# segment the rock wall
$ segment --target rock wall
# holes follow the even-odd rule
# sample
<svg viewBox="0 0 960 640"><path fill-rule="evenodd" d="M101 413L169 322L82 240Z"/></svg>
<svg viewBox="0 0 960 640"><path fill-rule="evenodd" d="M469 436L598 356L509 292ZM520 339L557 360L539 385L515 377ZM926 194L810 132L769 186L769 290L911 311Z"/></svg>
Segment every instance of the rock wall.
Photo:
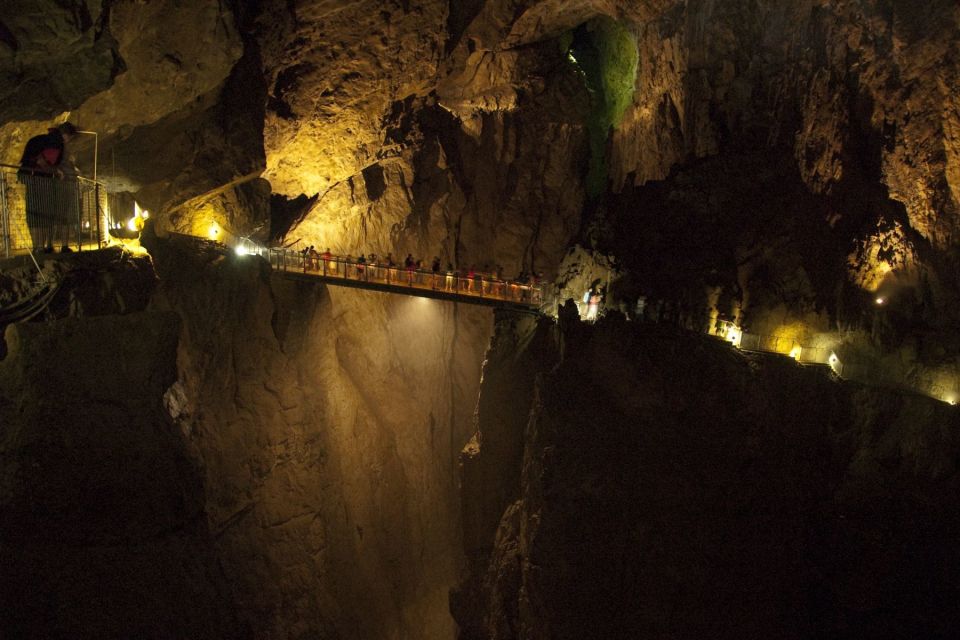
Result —
<svg viewBox="0 0 960 640"><path fill-rule="evenodd" d="M5 559L0 569L0 624L11 637L247 637L229 596L230 589L205 514L202 476L161 404L164 391L176 378L176 354L180 321L175 314L138 311L127 315L104 315L11 326L4 336L10 351L0 365L0 528L0 551Z"/></svg>
<svg viewBox="0 0 960 640"><path fill-rule="evenodd" d="M622 289L629 307L638 296L663 302L698 329L719 312L757 334L783 334L786 326L800 322L812 331L854 331L874 335L875 298L885 299L881 323L899 325L898 338L873 341L880 353L908 349L912 340L951 345L957 293L950 239L958 205L951 182L953 101L942 80L956 75L957 9L954 3L790 2L693 2L670 7L651 20L633 25L640 54L633 103L608 139L609 191L594 217L592 242L618 258L629 280ZM915 360L917 367L953 366L953 355ZM682 260L663 260L669 254L682 255Z"/></svg>
<svg viewBox="0 0 960 640"><path fill-rule="evenodd" d="M481 419L482 442L464 451L464 494L467 499L488 492L491 484L473 471L476 461L496 452L501 477L517 478L510 495L498 504L475 502L483 517L466 520L465 539L486 540L486 549L452 601L463 638L788 637L886 638L917 634L937 638L955 633L960 622L952 605L960 587L956 574L960 558L951 542L960 528L956 510L957 413L952 407L923 397L837 383L825 371L800 367L785 357L747 357L709 338L613 319L589 327L571 317L558 326L514 328L498 323L501 340L529 346L507 361L489 358L480 406L496 406L505 387L529 390L532 370L512 365L529 357L544 364L539 343L560 345L561 363L537 377L522 438ZM488 526L492 516L500 521L495 531Z"/></svg>
<svg viewBox="0 0 960 640"><path fill-rule="evenodd" d="M204 473L207 517L242 620L258 638L335 633L344 638L391 638L450 637L455 631L447 610L447 593L457 579L461 567L455 459L471 430L470 414L478 388L482 355L491 322L490 311L413 298L386 301L382 294L296 283L271 277L264 263L222 257L216 251L197 258L197 248L162 242L152 248L162 280L156 306L178 311L185 325L178 358L180 377L167 399Z"/></svg>

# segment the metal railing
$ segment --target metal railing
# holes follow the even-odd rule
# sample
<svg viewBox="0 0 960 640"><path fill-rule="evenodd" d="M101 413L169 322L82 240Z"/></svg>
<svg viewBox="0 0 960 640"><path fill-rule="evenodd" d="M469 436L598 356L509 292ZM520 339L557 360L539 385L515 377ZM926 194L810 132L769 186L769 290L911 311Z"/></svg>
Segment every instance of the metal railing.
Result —
<svg viewBox="0 0 960 640"><path fill-rule="evenodd" d="M297 272L331 278L405 287L422 290L510 302L538 307L543 301L542 287L537 284L496 278L489 274L475 274L473 278L465 277L461 273L443 270L435 273L431 270L391 266L377 262L361 262L351 257L327 255L312 256L301 251L278 248L247 247L244 252L259 255L269 261L272 267L282 271Z"/></svg>
<svg viewBox="0 0 960 640"><path fill-rule="evenodd" d="M778 335L756 334L744 332L738 334L733 342L735 346L745 351L772 353L789 356L802 364L833 364L830 359L834 349L826 347L819 347L805 346L792 337Z"/></svg>
<svg viewBox="0 0 960 640"><path fill-rule="evenodd" d="M103 220L107 209L106 192L101 183L81 177L58 177L40 172L23 170L14 166L0 164L0 240L4 257L31 252L61 250L81 250L101 247L107 228Z"/></svg>

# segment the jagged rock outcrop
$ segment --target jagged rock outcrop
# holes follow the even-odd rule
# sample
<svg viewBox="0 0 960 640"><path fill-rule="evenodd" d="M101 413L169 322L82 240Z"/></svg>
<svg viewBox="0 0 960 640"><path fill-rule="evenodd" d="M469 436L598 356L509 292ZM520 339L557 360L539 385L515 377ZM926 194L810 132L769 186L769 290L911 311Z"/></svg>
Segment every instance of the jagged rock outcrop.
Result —
<svg viewBox="0 0 960 640"><path fill-rule="evenodd" d="M11 0L6 2L0 17L0 124L12 120L45 119L79 106L84 100L109 87L122 67L115 40L103 28L100 7L94 6L92 12L86 3L70 4L48 0Z"/></svg>
<svg viewBox="0 0 960 640"><path fill-rule="evenodd" d="M628 307L637 296L658 300L703 324L713 313L736 319L756 332L775 334L791 322L804 322L812 331L849 330L870 332L875 297L896 305L888 314L922 341L950 343L957 293L948 239L958 206L951 184L953 101L942 80L956 76L957 7L950 2L914 3L836 2L695 2L668 8L652 20L631 26L640 52L632 103L610 133L607 150L610 190L591 229L600 248L617 256L628 272ZM905 342L885 340L880 349L905 348ZM939 356L926 363L934 367L948 364ZM683 260L662 259L667 255L683 255Z"/></svg>
<svg viewBox="0 0 960 640"><path fill-rule="evenodd" d="M520 477L512 495L498 505L499 527L464 532L467 538L481 532L490 546L461 589L475 598L470 607L454 598L452 608L465 638L763 637L897 637L914 634L937 637L954 634L960 621L951 605L960 589L956 574L960 558L950 542L960 530L956 509L958 442L950 426L959 419L954 408L926 398L837 383L825 371L801 368L785 357L747 357L711 339L613 319L594 326L568 322L563 329L543 326L513 333L513 342L534 345L545 339L559 340L563 354L560 365L538 377L523 438L486 429L478 451L470 450L468 461L507 446L500 477ZM505 381L481 392L481 398L515 379L516 389L525 389L530 375L492 358L484 375ZM481 495L489 486L464 463L464 495ZM514 356L518 362L539 349L533 347Z"/></svg>
<svg viewBox="0 0 960 640"><path fill-rule="evenodd" d="M258 38L264 59L264 71L268 80L270 110L265 130L268 164L266 175L278 193L292 196L325 192L332 186L359 173L361 169L398 154L397 142L384 136L382 121L395 101L428 93L442 55L447 3L437 0L412 3L399 1L334 3L318 0L293 3L273 0L261 3Z"/></svg>

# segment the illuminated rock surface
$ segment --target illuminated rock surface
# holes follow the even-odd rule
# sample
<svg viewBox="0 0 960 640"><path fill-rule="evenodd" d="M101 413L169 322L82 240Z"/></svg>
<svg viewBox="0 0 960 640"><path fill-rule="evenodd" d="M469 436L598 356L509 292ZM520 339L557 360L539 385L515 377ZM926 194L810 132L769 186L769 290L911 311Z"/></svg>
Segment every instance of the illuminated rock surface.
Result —
<svg viewBox="0 0 960 640"><path fill-rule="evenodd" d="M290 282L198 244L152 240L153 267L139 261L54 267L69 279L50 312L58 321L10 328L0 384L2 552L26 549L6 570L0 611L26 633L102 636L437 638L466 637L632 637L631 626L649 635L821 635L956 635L954 569L955 413L919 397L852 387L775 360L751 364L686 334L636 337L631 326L552 329L484 310ZM699 331L719 312L760 333L842 331L848 348L874 363L878 381L921 389L960 387L960 291L954 247L960 225L960 10L952 0L730 0L575 0L154 2L11 1L0 7L0 161L17 162L25 140L66 117L99 134L99 177L153 212L158 231L242 238L343 252L387 254L556 277L563 299L609 280L608 305L634 311L638 299ZM23 265L0 276L0 303L25 289ZM71 145L85 174L94 166L92 136ZM53 359L84 384L66 388L40 364ZM35 595L28 609L6 606L22 588ZM107 513L97 505L100 489L116 497ZM458 494L457 458L464 445L463 494ZM77 530L77 538L53 539L55 527Z"/></svg>

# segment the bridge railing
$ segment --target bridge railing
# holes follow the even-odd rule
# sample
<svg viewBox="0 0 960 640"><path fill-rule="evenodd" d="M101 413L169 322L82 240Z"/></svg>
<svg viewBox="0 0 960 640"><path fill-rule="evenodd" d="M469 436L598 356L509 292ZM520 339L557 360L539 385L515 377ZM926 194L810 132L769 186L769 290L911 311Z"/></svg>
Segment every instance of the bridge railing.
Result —
<svg viewBox="0 0 960 640"><path fill-rule="evenodd" d="M99 247L105 239L106 225L102 223L107 208L106 201L107 194L102 184L82 177L56 177L46 173L26 171L14 166L0 164L0 249L5 257L28 252L67 247L74 250Z"/></svg>
<svg viewBox="0 0 960 640"><path fill-rule="evenodd" d="M299 272L326 277L398 286L513 302L538 307L543 301L542 287L532 283L499 279L487 274L477 274L472 279L456 272L440 271L435 273L431 270L391 266L379 263L360 262L352 257L338 256L326 256L312 257L308 254L290 249L273 248L267 249L260 248L253 252L267 259L272 267L282 271Z"/></svg>

